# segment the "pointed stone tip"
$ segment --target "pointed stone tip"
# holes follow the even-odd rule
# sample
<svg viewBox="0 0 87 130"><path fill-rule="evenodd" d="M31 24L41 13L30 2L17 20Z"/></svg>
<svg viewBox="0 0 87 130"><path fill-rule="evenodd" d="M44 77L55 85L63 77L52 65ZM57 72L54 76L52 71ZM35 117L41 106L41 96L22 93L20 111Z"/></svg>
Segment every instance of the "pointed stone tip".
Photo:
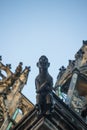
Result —
<svg viewBox="0 0 87 130"><path fill-rule="evenodd" d="M11 68L11 64L6 64L6 65L10 70Z"/></svg>
<svg viewBox="0 0 87 130"><path fill-rule="evenodd" d="M87 45L87 40L83 40L83 45Z"/></svg>
<svg viewBox="0 0 87 130"><path fill-rule="evenodd" d="M25 69L29 69L27 70L31 71L31 67L29 66L25 66Z"/></svg>
<svg viewBox="0 0 87 130"><path fill-rule="evenodd" d="M0 56L0 61L2 61L2 56Z"/></svg>
<svg viewBox="0 0 87 130"><path fill-rule="evenodd" d="M23 63L24 62L19 62L19 66L20 64L22 67Z"/></svg>

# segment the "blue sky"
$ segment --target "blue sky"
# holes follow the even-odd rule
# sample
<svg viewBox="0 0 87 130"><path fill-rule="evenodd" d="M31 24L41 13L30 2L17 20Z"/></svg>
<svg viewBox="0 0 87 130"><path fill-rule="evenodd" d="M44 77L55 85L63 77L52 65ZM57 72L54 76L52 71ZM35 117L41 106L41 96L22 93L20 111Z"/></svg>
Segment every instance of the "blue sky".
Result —
<svg viewBox="0 0 87 130"><path fill-rule="evenodd" d="M31 66L31 72L30 72L27 84L24 88L23 91L24 95L28 98L34 103L35 103L35 78L38 74L38 69L36 66L36 64L38 60L41 55L45 55L48 57L50 64L49 72L52 76L54 80L54 84L55 84L57 75L58 75L59 69L62 65L67 66L68 64L68 60L71 59L73 60L75 54L82 45L82 40L87 40L87 0L0 0L0 55L2 55L4 64L9 63L13 64L12 65L12 71L14 72L15 68L21 60L23 63L23 67L27 66Z"/></svg>

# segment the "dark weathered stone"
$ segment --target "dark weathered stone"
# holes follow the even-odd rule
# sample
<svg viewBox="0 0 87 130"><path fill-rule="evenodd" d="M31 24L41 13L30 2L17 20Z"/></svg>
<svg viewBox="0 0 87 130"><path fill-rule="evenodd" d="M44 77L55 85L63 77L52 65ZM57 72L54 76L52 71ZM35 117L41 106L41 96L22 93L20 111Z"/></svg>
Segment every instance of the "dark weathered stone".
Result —
<svg viewBox="0 0 87 130"><path fill-rule="evenodd" d="M37 66L39 69L39 73L35 80L36 92L37 93L36 98L36 104L38 111L39 109L39 114L46 114L47 109L49 111L48 113L52 112L51 111L51 107L53 104L52 94L53 80L49 73L48 72L48 68L50 64L48 61L48 60L46 56L41 56L38 63L37 62Z"/></svg>

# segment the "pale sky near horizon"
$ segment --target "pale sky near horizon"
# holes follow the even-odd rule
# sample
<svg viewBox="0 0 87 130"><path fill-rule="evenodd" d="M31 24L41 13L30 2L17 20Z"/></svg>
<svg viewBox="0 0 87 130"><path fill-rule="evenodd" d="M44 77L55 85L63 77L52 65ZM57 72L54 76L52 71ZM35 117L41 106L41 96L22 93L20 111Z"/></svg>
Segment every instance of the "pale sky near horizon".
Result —
<svg viewBox="0 0 87 130"><path fill-rule="evenodd" d="M75 54L82 45L82 40L87 40L87 0L0 0L0 55L2 55L2 61L4 64L11 63L12 65L12 71L14 72L15 68L21 60L23 63L23 67L27 66L31 66L31 72L30 72L27 84L24 88L23 91L24 95L34 103L35 103L35 78L38 74L38 69L36 65L40 56L45 54L48 58L50 63L49 72L52 76L54 80L54 84L55 84L57 75L58 75L59 69L63 64L65 67L68 65L68 61L69 59L73 60Z"/></svg>

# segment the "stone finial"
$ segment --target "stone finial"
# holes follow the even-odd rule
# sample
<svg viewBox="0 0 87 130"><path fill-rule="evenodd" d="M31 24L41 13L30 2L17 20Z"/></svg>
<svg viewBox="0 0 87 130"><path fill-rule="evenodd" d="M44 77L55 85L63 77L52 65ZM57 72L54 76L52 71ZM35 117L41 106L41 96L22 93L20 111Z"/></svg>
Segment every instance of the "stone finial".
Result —
<svg viewBox="0 0 87 130"><path fill-rule="evenodd" d="M76 53L75 58L77 59L82 58L84 53L82 49L81 49Z"/></svg>
<svg viewBox="0 0 87 130"><path fill-rule="evenodd" d="M83 39L83 45L87 45L87 39L85 42Z"/></svg>
<svg viewBox="0 0 87 130"><path fill-rule="evenodd" d="M2 61L2 56L0 56L0 61Z"/></svg>
<svg viewBox="0 0 87 130"><path fill-rule="evenodd" d="M11 68L11 64L6 64L6 65L10 70Z"/></svg>
<svg viewBox="0 0 87 130"><path fill-rule="evenodd" d="M15 71L16 75L19 75L22 71L22 67L23 63L21 62L20 62Z"/></svg>

